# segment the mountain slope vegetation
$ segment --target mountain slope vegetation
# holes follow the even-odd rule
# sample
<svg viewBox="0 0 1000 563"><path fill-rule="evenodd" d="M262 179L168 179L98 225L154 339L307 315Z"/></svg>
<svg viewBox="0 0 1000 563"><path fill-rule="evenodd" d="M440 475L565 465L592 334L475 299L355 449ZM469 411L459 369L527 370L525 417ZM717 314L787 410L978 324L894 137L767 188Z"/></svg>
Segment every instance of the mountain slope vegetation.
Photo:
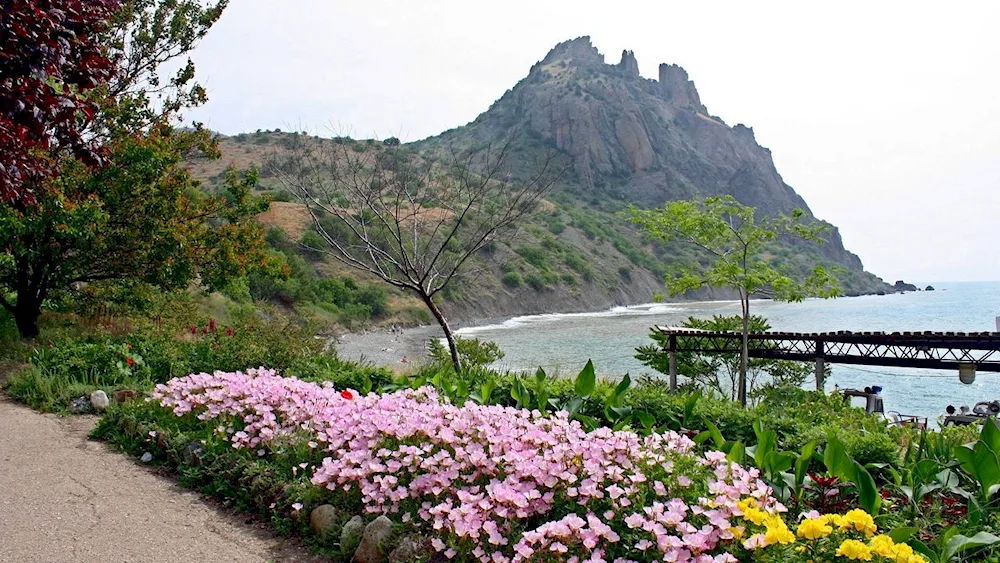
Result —
<svg viewBox="0 0 1000 563"><path fill-rule="evenodd" d="M697 256L692 249L676 245L653 244L644 240L620 213L630 205L653 207L675 199L727 194L771 217L801 208L815 221L805 201L777 173L769 150L758 145L749 126L729 126L707 111L686 72L676 65L660 65L658 81L640 77L634 54L626 50L618 64L608 64L586 36L557 45L517 84L470 124L402 147L424 158L446 159L456 151L476 151L511 143L508 166L513 177L527 179L543 158L553 158L563 173L536 213L522 225L520 235L510 243L488 246L461 282L448 287L444 304L451 316L462 321L533 313L582 311L646 302L663 292L663 279L673 265ZM261 167L261 189L271 191L282 204L276 225L297 239L311 236L307 215L295 210L294 198L269 171L270 165L305 143L341 143L358 152L383 150L397 140L356 140L346 137L327 139L294 132L262 131L221 138L222 160L190 163L193 171L211 187L223 181L227 165ZM823 244L780 240L767 256L776 265L804 275L818 263L836 269L845 295L892 291L878 278L864 270L860 258L844 248L837 229L830 224ZM318 269L343 273L328 257L311 259ZM690 298L730 297L725 291L703 290Z"/></svg>

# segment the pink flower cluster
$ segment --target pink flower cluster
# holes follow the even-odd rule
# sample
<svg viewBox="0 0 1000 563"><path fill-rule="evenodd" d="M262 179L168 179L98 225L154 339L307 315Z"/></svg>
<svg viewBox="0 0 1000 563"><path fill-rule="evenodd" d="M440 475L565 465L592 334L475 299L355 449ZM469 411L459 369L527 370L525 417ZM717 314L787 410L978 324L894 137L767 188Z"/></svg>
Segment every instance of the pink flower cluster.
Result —
<svg viewBox="0 0 1000 563"><path fill-rule="evenodd" d="M311 482L335 491L357 491L368 512L396 515L397 519L434 536L434 547L448 555L467 554L482 562L513 563L544 561L597 562L662 561L733 561L726 549L738 544L743 532L732 517L741 515L737 501L752 496L766 511L783 511L755 470L746 471L717 452L698 455L690 439L672 432L643 437L633 432L603 429L587 432L564 412L551 415L510 407L449 404L429 388L363 396L278 375L263 369L237 373L196 374L157 387L153 397L179 415L195 412L203 420L225 417L242 421L244 427L230 436L235 447L262 448L284 439L307 439L320 443L329 455L315 471Z"/></svg>

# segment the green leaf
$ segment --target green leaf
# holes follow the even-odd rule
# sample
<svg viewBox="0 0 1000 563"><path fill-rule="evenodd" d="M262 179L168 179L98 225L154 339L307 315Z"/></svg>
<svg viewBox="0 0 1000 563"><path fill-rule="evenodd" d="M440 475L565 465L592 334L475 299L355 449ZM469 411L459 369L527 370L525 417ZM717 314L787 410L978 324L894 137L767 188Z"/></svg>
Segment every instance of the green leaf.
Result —
<svg viewBox="0 0 1000 563"><path fill-rule="evenodd" d="M1000 483L1000 463L995 452L986 442L981 440L974 445L973 452L973 462L975 469L975 475L983 492L988 493L990 488Z"/></svg>
<svg viewBox="0 0 1000 563"><path fill-rule="evenodd" d="M766 464L768 457L775 452L777 437L776 433L772 431L761 431L755 427L758 441L753 453L754 459L758 468L762 470L771 470Z"/></svg>
<svg viewBox="0 0 1000 563"><path fill-rule="evenodd" d="M815 448L815 441L811 441L804 446L801 450L798 458L795 462L795 474L794 472L796 487L800 487L803 482L811 461Z"/></svg>
<svg viewBox="0 0 1000 563"><path fill-rule="evenodd" d="M635 412L635 417L639 420L640 424L647 430L652 428L655 423L655 419L652 415L647 412L643 411Z"/></svg>
<svg viewBox="0 0 1000 563"><path fill-rule="evenodd" d="M544 390L537 390L536 393L536 408L540 411L544 412L547 408L549 404L549 395L548 391Z"/></svg>
<svg viewBox="0 0 1000 563"><path fill-rule="evenodd" d="M943 552L942 560L948 561L956 555L961 552L974 548L992 545L1000 543L1000 537L984 531L969 537L959 534L954 535L948 539Z"/></svg>
<svg viewBox="0 0 1000 563"><path fill-rule="evenodd" d="M830 474L846 481L855 481L856 464L846 452L844 445L836 435L832 433L829 434L827 443L824 450L823 457L824 464Z"/></svg>
<svg viewBox="0 0 1000 563"><path fill-rule="evenodd" d="M480 391L480 402L483 404L490 404L493 392L496 386L496 381L491 378L482 384Z"/></svg>
<svg viewBox="0 0 1000 563"><path fill-rule="evenodd" d="M694 410L701 396L700 394L691 394L684 403L682 425L686 426L692 421Z"/></svg>
<svg viewBox="0 0 1000 563"><path fill-rule="evenodd" d="M537 370L535 375L536 385L536 390L540 390L546 381L547 375L543 368L540 365Z"/></svg>
<svg viewBox="0 0 1000 563"><path fill-rule="evenodd" d="M981 431L979 440L988 446L995 452L1000 452L1000 428L998 428L994 419L990 419L988 422L983 424L983 430Z"/></svg>
<svg viewBox="0 0 1000 563"><path fill-rule="evenodd" d="M613 393L608 400L609 406L616 407L621 407L624 403L624 399L627 392L631 385L631 380L629 374L626 373L623 378L615 388Z"/></svg>
<svg viewBox="0 0 1000 563"><path fill-rule="evenodd" d="M727 460L738 464L742 464L745 458L746 449L742 441L736 441L726 445L726 453Z"/></svg>
<svg viewBox="0 0 1000 563"><path fill-rule="evenodd" d="M887 534L895 543L904 543L917 533L918 528L914 527L900 527L894 529Z"/></svg>
<svg viewBox="0 0 1000 563"><path fill-rule="evenodd" d="M767 471L774 477L781 473L788 471L792 466L796 459L795 453L787 452L775 452L770 453L765 459L765 463L767 467Z"/></svg>
<svg viewBox="0 0 1000 563"><path fill-rule="evenodd" d="M726 441L717 426L710 422L707 423L708 428L707 432L708 432L716 448L721 450L725 446Z"/></svg>
<svg viewBox="0 0 1000 563"><path fill-rule="evenodd" d="M859 502L863 508L873 516L877 516L880 510L882 500L877 487L870 473L862 466L855 461L855 475L854 482L858 490L859 498Z"/></svg>
<svg viewBox="0 0 1000 563"><path fill-rule="evenodd" d="M596 377L594 365L590 359L576 378L575 385L575 391L578 397L583 398L589 398L594 392L596 385Z"/></svg>
<svg viewBox="0 0 1000 563"><path fill-rule="evenodd" d="M579 397L573 397L562 405L562 409L572 414L577 413L583 404L583 398Z"/></svg>

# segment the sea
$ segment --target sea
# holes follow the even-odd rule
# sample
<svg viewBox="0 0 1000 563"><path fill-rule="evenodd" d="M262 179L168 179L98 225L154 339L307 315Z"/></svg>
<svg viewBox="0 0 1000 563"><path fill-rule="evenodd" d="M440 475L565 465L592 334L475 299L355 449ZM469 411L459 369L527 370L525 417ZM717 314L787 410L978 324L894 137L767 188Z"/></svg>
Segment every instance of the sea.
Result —
<svg viewBox="0 0 1000 563"><path fill-rule="evenodd" d="M516 317L498 324L462 328L458 334L497 342L506 355L494 368L532 372L541 366L550 374L571 378L591 359L599 373L609 377L646 374L663 377L634 358L635 348L651 343L649 335L651 326L679 326L686 318L739 314L739 302L709 302L659 303L622 307L592 313L552 314ZM833 299L811 299L794 304L761 300L751 301L751 313L766 317L774 330L794 332L867 331L945 331L968 332L996 331L1000 307L1000 282L929 282L918 287L933 286L934 290L877 296L844 297ZM881 386L885 411L927 417L933 426L949 405L972 407L976 402L1000 399L1000 373L978 372L973 384L961 384L957 371L831 364L832 374L826 381L827 390ZM804 385L814 389L814 379Z"/></svg>

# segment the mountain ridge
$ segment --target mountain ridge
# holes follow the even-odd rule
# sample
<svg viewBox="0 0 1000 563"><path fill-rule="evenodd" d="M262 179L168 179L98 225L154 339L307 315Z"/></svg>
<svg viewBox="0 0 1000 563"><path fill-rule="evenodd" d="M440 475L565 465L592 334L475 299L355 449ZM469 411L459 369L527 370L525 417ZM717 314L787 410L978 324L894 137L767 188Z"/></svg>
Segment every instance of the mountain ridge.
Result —
<svg viewBox="0 0 1000 563"><path fill-rule="evenodd" d="M406 145L406 149L443 157L451 147L472 150L513 139L508 166L514 178L530 176L544 153L554 154L568 170L548 196L549 203L524 225L521 238L495 249L474 268L478 273L445 293L445 308L456 321L540 313L588 311L648 302L663 291L663 278L672 266L698 256L679 245L650 244L618 214L631 203L650 208L671 200L727 194L771 217L800 208L813 218L806 201L778 174L770 150L757 144L752 128L742 124L730 126L707 111L693 82L683 67L666 63L659 65L658 80L641 77L635 52L625 50L617 64L609 64L586 36L559 43L529 69L528 74L470 123ZM837 227L823 222L831 228L823 245L781 240L770 256L776 264L803 275L819 262L839 269L845 295L891 292L891 286L864 270L860 257L845 249ZM732 297L726 290L706 289L687 297L701 299ZM255 135L243 148L243 153L270 140ZM340 138L365 150L382 143ZM278 187L265 174L262 187Z"/></svg>

